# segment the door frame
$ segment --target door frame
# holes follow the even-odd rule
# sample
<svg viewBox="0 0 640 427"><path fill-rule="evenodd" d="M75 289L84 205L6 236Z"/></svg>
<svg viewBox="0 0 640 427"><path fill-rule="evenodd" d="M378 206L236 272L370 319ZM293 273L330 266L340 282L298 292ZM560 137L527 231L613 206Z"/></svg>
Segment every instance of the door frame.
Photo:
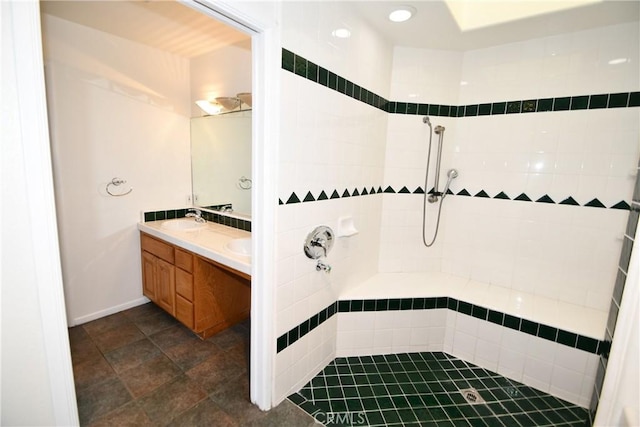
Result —
<svg viewBox="0 0 640 427"><path fill-rule="evenodd" d="M24 221L28 222L31 233L23 238L30 239L33 250L30 254L35 260L35 285L39 302L37 307L40 317L40 329L33 331L33 339L42 336L43 366L34 367L48 375L49 393L55 425L79 425L65 306L56 216L45 85L39 1L5 1L1 7L2 22L10 25L11 36L8 52L2 52L13 56L8 62L15 73L15 100L3 100L3 108L11 108L17 122L3 137L17 140L22 149L25 180L11 185L23 185L29 209L24 214ZM46 396L46 392L41 390L40 396ZM30 419L25 413L24 420Z"/></svg>
<svg viewBox="0 0 640 427"><path fill-rule="evenodd" d="M253 183L252 202L252 273L250 361L249 372L251 401L264 411L270 409L273 403L275 372L275 306L274 301L276 277L275 258L277 191L277 149L278 145L280 92L279 77L281 57L280 35L278 26L280 6L278 1L254 3L213 0L179 0L181 3L250 35L252 39L252 178Z"/></svg>

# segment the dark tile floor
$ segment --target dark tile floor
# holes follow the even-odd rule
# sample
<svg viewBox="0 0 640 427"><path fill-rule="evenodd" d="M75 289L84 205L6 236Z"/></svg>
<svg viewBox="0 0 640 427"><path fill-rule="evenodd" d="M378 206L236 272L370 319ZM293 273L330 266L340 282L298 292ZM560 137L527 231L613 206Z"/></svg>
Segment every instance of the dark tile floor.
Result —
<svg viewBox="0 0 640 427"><path fill-rule="evenodd" d="M294 427L314 425L314 420L294 404L286 400L277 407L265 413L250 403L248 373L249 323L238 324L206 340L201 340L155 305L149 303L69 329L74 374L80 422L84 426L290 426Z"/></svg>
<svg viewBox="0 0 640 427"><path fill-rule="evenodd" d="M288 398L327 426L428 426L441 427L464 426L527 427L538 426L553 427L560 426L583 427L587 418L587 410L537 390L441 352L425 352L341 358L337 358L298 392ZM471 394L461 392L472 389Z"/></svg>

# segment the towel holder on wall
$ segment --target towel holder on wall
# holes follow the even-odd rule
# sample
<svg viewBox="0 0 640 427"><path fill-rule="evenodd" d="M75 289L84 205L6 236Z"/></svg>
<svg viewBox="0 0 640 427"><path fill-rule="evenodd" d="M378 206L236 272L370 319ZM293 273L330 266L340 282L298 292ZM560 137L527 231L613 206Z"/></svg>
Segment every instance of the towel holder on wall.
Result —
<svg viewBox="0 0 640 427"><path fill-rule="evenodd" d="M244 176L243 175L240 179L239 177L238 187L243 190L248 190L252 188L252 181L251 179Z"/></svg>
<svg viewBox="0 0 640 427"><path fill-rule="evenodd" d="M132 192L133 188L130 187L129 190L123 193L112 193L110 189L110 186L118 187L119 186L126 183L127 182L126 180L115 177L108 183L107 183L105 188L107 193L112 196L116 197L123 196L130 194Z"/></svg>

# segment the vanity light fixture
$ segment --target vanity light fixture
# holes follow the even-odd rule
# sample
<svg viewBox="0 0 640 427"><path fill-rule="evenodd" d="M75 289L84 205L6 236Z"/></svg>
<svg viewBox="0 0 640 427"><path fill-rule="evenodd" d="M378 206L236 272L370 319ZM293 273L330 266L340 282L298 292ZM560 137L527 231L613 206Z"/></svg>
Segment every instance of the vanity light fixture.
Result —
<svg viewBox="0 0 640 427"><path fill-rule="evenodd" d="M252 93L238 93L236 96L241 102L245 104L250 108L252 107Z"/></svg>
<svg viewBox="0 0 640 427"><path fill-rule="evenodd" d="M236 112L244 111L242 108L242 103L251 108L252 102L252 93L238 93L236 97L216 97L214 101L204 100L199 100L195 103L204 111L206 115L214 115L232 112Z"/></svg>
<svg viewBox="0 0 640 427"><path fill-rule="evenodd" d="M222 105L224 109L229 111L239 107L241 103L240 99L236 97L218 97L214 99L218 104Z"/></svg>
<svg viewBox="0 0 640 427"><path fill-rule="evenodd" d="M222 111L223 107L223 106L215 102L212 102L208 100L198 100L197 102L196 100L196 104L200 108L208 115L214 115L218 114Z"/></svg>
<svg viewBox="0 0 640 427"><path fill-rule="evenodd" d="M404 22L412 18L416 14L416 10L414 7L405 5L405 6L396 7L395 9L391 11L388 17L390 21L395 22Z"/></svg>

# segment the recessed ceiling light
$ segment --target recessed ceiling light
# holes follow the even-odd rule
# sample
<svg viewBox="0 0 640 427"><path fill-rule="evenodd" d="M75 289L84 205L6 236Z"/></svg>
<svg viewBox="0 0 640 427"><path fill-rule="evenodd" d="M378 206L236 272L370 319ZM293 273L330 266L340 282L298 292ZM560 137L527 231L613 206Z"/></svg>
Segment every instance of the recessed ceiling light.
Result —
<svg viewBox="0 0 640 427"><path fill-rule="evenodd" d="M351 31L345 28L339 28L332 31L332 35L335 37L340 38L349 38L351 35Z"/></svg>
<svg viewBox="0 0 640 427"><path fill-rule="evenodd" d="M416 12L416 8L409 6L400 6L391 11L389 15L389 19L393 22L403 22L408 20L414 16Z"/></svg>

